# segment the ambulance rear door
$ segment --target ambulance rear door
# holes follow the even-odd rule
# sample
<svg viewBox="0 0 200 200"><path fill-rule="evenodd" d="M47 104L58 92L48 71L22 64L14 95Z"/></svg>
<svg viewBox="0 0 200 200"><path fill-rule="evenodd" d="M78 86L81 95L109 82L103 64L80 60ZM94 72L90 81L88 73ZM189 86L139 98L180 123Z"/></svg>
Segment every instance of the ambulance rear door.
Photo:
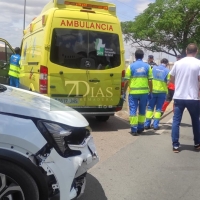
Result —
<svg viewBox="0 0 200 200"><path fill-rule="evenodd" d="M95 61L95 65L92 69L88 69L88 82L91 88L91 92L87 99L87 106L99 108L115 108L119 104L121 96L122 68L120 49L119 28L116 17L111 15L106 15L95 13L89 13L89 20L90 24L89 37L89 58L91 58Z"/></svg>
<svg viewBox="0 0 200 200"><path fill-rule="evenodd" d="M88 52L88 29L85 24L87 23L88 19L88 14L83 12L72 10L57 10L54 15L50 40L50 52L48 64L49 84L50 97L51 97L71 107L76 108L83 108L86 104L86 97L89 89L87 82L87 74L85 69L81 67L84 60L87 56Z"/></svg>

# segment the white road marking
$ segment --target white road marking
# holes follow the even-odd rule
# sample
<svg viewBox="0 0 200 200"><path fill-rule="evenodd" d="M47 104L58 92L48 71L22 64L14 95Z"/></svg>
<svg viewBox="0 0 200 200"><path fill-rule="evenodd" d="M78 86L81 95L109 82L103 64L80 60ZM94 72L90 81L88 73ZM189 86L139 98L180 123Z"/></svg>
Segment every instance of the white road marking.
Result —
<svg viewBox="0 0 200 200"><path fill-rule="evenodd" d="M171 123L172 125L173 120L173 116L170 120L163 124L161 125L164 126L169 125ZM162 130L162 126L161 129L155 132L157 134L161 134L165 131L167 130L163 129ZM185 109L184 112L187 112L187 109Z"/></svg>
<svg viewBox="0 0 200 200"><path fill-rule="evenodd" d="M169 125L171 123L172 125L173 118L170 119L170 120L163 124L161 125L164 126ZM165 131L167 130L163 129L162 130L162 126L161 129L156 131L155 133L157 134L161 134Z"/></svg>

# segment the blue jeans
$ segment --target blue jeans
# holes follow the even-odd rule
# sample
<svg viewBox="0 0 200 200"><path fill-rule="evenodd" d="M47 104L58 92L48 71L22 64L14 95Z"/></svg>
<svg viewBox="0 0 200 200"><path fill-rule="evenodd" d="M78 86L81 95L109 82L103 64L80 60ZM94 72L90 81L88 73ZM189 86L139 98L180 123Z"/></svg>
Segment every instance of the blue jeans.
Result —
<svg viewBox="0 0 200 200"><path fill-rule="evenodd" d="M152 118L153 118L153 114L154 116L154 120L153 125L154 128L158 128L161 115L161 113L162 107L166 97L166 93L153 93L153 97L150 101L149 99L147 110L146 117L145 127L150 127ZM156 110L154 115L153 113L154 113L154 109L156 106Z"/></svg>
<svg viewBox="0 0 200 200"><path fill-rule="evenodd" d="M138 131L143 130L144 128L145 117L147 102L148 98L148 94L129 94L129 101L130 119L131 131L135 133ZM137 110L139 107L139 116L137 116Z"/></svg>
<svg viewBox="0 0 200 200"><path fill-rule="evenodd" d="M174 113L173 120L171 138L172 136L172 143L173 147L179 147L180 143L179 142L179 129L182 118L183 112L186 107L191 117L192 125L193 128L194 142L195 145L200 144L200 139L199 120L199 101L197 100L181 100L175 99L174 102Z"/></svg>
<svg viewBox="0 0 200 200"><path fill-rule="evenodd" d="M10 77L10 86L19 88L19 78L18 78L11 76Z"/></svg>

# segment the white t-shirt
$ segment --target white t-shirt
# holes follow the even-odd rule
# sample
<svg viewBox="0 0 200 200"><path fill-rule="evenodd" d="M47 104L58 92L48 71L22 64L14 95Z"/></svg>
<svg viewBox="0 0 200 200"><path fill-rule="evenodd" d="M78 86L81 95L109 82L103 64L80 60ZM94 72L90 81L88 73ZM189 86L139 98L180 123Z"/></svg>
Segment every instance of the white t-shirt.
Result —
<svg viewBox="0 0 200 200"><path fill-rule="evenodd" d="M174 65L170 73L170 75L171 75L175 77L175 91L173 99L179 99L194 100L198 100L199 90L199 85L198 76L200 76L200 60L197 59L193 57L186 57L174 63Z"/></svg>

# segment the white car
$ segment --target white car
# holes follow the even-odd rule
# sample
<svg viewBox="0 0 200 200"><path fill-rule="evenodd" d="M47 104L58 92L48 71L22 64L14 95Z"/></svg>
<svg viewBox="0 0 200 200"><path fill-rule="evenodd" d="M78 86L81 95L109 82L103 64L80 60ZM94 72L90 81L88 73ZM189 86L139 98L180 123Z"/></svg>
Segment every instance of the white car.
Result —
<svg viewBox="0 0 200 200"><path fill-rule="evenodd" d="M76 111L55 100L49 98L42 95L4 85L0 85L0 200L69 200L80 196L84 191L86 180L86 174L88 170L96 164L99 160L87 120L80 114Z"/></svg>

